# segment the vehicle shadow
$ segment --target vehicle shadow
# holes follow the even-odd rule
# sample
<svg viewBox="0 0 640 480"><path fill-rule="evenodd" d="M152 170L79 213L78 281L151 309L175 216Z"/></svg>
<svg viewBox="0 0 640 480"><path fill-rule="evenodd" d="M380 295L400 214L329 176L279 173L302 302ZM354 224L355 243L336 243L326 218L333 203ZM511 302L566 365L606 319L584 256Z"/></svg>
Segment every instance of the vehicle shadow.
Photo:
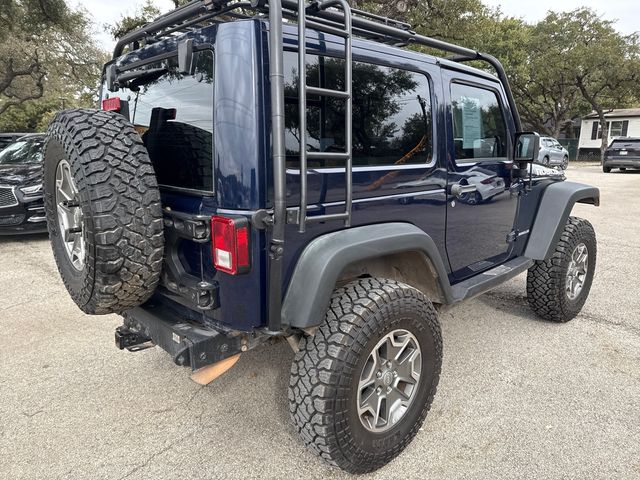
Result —
<svg viewBox="0 0 640 480"><path fill-rule="evenodd" d="M20 234L0 234L0 244L5 243L19 242L32 241L43 241L48 240L48 232L36 232L38 233Z"/></svg>
<svg viewBox="0 0 640 480"><path fill-rule="evenodd" d="M535 314L528 304L526 294L516 294L511 291L502 291L500 287L480 295L476 300L491 308L507 314L510 316L529 321L534 321L547 324L549 322L541 318Z"/></svg>

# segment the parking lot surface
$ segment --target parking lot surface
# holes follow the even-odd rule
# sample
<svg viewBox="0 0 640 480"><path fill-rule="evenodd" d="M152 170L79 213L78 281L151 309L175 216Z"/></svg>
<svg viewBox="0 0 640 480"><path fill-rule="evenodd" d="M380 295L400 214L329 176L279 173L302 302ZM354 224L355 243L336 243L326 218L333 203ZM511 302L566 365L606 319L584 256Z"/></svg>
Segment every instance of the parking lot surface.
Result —
<svg viewBox="0 0 640 480"><path fill-rule="evenodd" d="M175 366L164 352L157 348L138 353L120 352L113 345L114 328L120 324L118 316L88 317L76 308L59 279L46 236L0 238L0 479L153 479L274 478L337 479L349 476L326 466L303 448L289 421L286 391L292 352L285 343L262 347L244 355L234 368L210 385L202 388L191 381L187 370ZM579 204L573 212L593 222L598 238L597 268L591 295L579 317L565 325L554 325L537 319L526 305L524 275L474 300L443 313L444 360L438 393L423 428L402 456L366 479L486 479L490 478L601 479L640 479L640 172L603 174L598 166L569 167L568 178L601 187L601 208Z"/></svg>

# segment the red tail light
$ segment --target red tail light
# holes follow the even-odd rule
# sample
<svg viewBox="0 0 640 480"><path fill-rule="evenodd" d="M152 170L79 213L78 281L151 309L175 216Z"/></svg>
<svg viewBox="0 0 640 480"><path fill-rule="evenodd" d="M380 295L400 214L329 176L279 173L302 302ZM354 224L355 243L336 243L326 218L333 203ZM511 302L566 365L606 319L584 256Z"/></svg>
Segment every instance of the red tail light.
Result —
<svg viewBox="0 0 640 480"><path fill-rule="evenodd" d="M218 216L214 216L211 220L213 259L215 268L219 270L233 275L245 273L249 270L250 266L249 237L249 225L246 218L231 218Z"/></svg>
<svg viewBox="0 0 640 480"><path fill-rule="evenodd" d="M488 185L490 185L494 183L495 177L489 177L491 178L487 178L481 181L481 184Z"/></svg>
<svg viewBox="0 0 640 480"><path fill-rule="evenodd" d="M120 112L121 108L121 102L119 97L111 97L113 98L104 99L102 102L102 109L105 111L111 111Z"/></svg>

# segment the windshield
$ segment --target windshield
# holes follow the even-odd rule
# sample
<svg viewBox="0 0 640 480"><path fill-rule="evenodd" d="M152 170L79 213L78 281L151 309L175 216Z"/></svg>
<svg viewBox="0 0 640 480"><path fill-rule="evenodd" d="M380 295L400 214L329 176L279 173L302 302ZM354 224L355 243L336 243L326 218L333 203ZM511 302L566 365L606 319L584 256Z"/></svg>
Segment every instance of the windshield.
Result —
<svg viewBox="0 0 640 480"><path fill-rule="evenodd" d="M0 152L0 165L36 164L41 163L43 158L42 147L44 139L38 138L36 139L29 139L18 141L10 145Z"/></svg>

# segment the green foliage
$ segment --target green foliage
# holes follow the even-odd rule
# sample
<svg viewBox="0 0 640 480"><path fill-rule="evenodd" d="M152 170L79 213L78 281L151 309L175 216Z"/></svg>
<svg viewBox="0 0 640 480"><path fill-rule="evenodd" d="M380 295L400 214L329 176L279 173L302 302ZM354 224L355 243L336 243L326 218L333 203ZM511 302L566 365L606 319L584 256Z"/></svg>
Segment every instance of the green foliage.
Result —
<svg viewBox="0 0 640 480"><path fill-rule="evenodd" d="M41 129L49 115L59 106L61 96L69 104L86 105L89 91L95 91L100 70L105 58L103 53L97 48L91 36L91 24L87 12L69 9L64 0L0 0L0 131L31 131Z"/></svg>
<svg viewBox="0 0 640 480"><path fill-rule="evenodd" d="M160 15L160 11L154 4L153 0L146 0L146 2L137 8L132 16L122 16L120 20L113 25L107 27L107 31L112 35L115 41L131 31L136 29L148 23Z"/></svg>
<svg viewBox="0 0 640 480"><path fill-rule="evenodd" d="M625 36L616 31L615 24L602 19L592 10L585 8L563 13L550 12L541 22L531 25L520 19L504 16L500 10L484 5L481 0L352 0L354 7L407 22L419 33L489 53L500 59L505 65L524 123L528 127L557 137L574 119L596 110L602 120L607 109L637 105L640 95L636 87L640 74L640 48L637 35ZM48 116L64 102L69 106L86 106L93 103L101 67L107 56L97 48L90 34L91 25L86 11L70 9L66 0L0 0L0 130L36 130L42 128ZM153 0L144 0L132 15L124 16L107 30L115 39L152 20L161 13ZM186 4L190 0L172 0L175 8ZM411 47L430 53L441 53L418 47Z"/></svg>
<svg viewBox="0 0 640 480"><path fill-rule="evenodd" d="M587 107L595 111L599 116L603 126L602 143L601 148L604 153L608 136L604 114L610 109L632 106L638 99L637 85L640 78L640 47L637 34L625 36L616 31L614 23L600 18L592 9L582 8L571 12L561 13L550 12L538 26L545 51L548 58L562 59L554 69L555 73L549 80L565 85L566 90L575 90Z"/></svg>

